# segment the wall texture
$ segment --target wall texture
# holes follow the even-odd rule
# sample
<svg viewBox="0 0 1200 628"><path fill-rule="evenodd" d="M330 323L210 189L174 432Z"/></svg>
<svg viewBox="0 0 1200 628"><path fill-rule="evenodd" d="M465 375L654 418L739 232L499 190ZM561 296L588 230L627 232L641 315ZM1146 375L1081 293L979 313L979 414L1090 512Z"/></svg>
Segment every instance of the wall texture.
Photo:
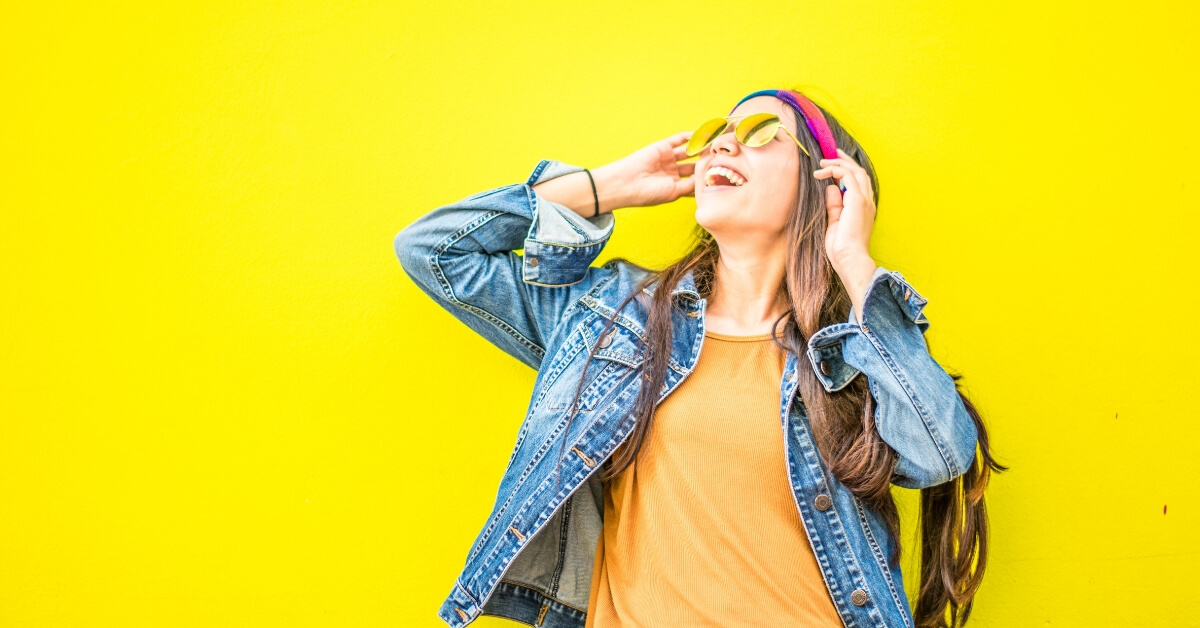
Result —
<svg viewBox="0 0 1200 628"><path fill-rule="evenodd" d="M541 157L594 167L718 114L755 88L806 86L861 138L878 166L883 191L872 251L881 265L900 270L927 296L933 355L964 379L989 421L995 452L1013 471L995 477L990 494L994 552L972 623L979 626L1196 626L1200 428L1188 396L1197 380L1197 282L1190 266L1197 229L1197 8L1191 3L828 3L517 3L314 2L18 4L0 22L0 288L0 626L430 626L491 504L535 375L437 308L404 275L392 251L393 234L426 211L482 190L523 180ZM618 254L659 265L682 253L693 221L691 198L666 207L619 209L617 233L599 261ZM897 488L912 538L917 494ZM915 587L915 561L909 545L907 586Z"/></svg>

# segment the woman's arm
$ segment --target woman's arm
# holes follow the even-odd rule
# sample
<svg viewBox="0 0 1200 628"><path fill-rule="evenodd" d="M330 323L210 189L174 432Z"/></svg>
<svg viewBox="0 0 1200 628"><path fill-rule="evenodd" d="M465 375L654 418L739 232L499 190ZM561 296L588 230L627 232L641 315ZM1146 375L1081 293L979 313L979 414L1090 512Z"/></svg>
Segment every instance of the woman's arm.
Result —
<svg viewBox="0 0 1200 628"><path fill-rule="evenodd" d="M591 183L581 167L542 159L525 182L492 189L431 211L402 230L394 239L394 248L404 270L422 290L446 310L500 348L536 370L540 366L548 340L566 309L594 286L616 272L612 266L590 267L605 245L615 225L614 208L658 205L692 193L692 164L677 163L687 158L683 146L690 135L686 131L655 142L594 171L601 214L592 218L595 206Z"/></svg>
<svg viewBox="0 0 1200 628"><path fill-rule="evenodd" d="M542 159L525 182L491 189L430 211L400 231L394 239L394 249L405 272L435 302L498 347L536 370L544 357L546 342L565 309L613 270L589 266L607 242L615 225L613 189L618 182L606 180L609 213L586 219L572 209L579 207L577 176L582 176L590 202L591 188L581 167ZM552 198L542 197L542 185L570 178L547 189ZM557 203L554 198L566 200L573 208ZM514 251L523 248L523 257Z"/></svg>
<svg viewBox="0 0 1200 628"><path fill-rule="evenodd" d="M591 170L591 175L595 182L595 195L587 173L582 170L569 174L545 180L532 186L533 190L541 197L561 205L586 218L591 218L596 211L596 200L599 199L599 210L601 214L610 212L618 208L631 206L636 200L627 197L628 190L614 163Z"/></svg>
<svg viewBox="0 0 1200 628"><path fill-rule="evenodd" d="M922 488L947 482L966 472L975 454L978 432L950 376L930 355L923 335L930 324L922 312L927 302L899 273L878 267L866 290L861 321L852 308L847 321L822 328L809 338L807 352L814 371L825 389L830 392L840 390L861 372L867 374L870 392L876 400L875 421L880 437L898 453L894 484L909 488Z"/></svg>
<svg viewBox="0 0 1200 628"><path fill-rule="evenodd" d="M930 324L921 313L927 302L897 273L876 266L867 249L875 217L874 188L869 173L840 148L837 158L819 160L822 167L814 172L815 179L836 179L845 191L832 184L825 189L828 219L825 243L827 255L854 302L847 322L824 327L809 339L807 351L815 373L829 393L845 387L860 371L867 374L870 393L876 402L875 426L882 439L899 454L892 483L909 488L921 488L947 482L966 472L975 455L978 431L951 377L930 355L923 334Z"/></svg>

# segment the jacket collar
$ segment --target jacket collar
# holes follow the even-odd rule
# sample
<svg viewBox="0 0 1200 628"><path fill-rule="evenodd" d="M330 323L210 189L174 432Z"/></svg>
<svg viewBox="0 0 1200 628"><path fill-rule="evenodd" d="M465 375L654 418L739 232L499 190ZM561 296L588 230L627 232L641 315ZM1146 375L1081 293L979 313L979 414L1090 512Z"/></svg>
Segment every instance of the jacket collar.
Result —
<svg viewBox="0 0 1200 628"><path fill-rule="evenodd" d="M701 297L696 286L692 270L688 270L680 279L672 291L672 296L674 300L678 301L681 297L696 302L701 301ZM656 293L659 283L655 282L642 290L652 296Z"/></svg>

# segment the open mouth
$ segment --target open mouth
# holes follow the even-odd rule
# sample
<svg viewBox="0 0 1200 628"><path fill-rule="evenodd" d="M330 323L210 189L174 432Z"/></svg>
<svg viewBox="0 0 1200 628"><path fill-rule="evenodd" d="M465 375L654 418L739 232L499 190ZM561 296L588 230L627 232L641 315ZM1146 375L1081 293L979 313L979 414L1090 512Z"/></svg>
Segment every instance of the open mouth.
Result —
<svg viewBox="0 0 1200 628"><path fill-rule="evenodd" d="M721 166L709 167L705 174L705 187L739 187L748 182L742 175L731 169Z"/></svg>

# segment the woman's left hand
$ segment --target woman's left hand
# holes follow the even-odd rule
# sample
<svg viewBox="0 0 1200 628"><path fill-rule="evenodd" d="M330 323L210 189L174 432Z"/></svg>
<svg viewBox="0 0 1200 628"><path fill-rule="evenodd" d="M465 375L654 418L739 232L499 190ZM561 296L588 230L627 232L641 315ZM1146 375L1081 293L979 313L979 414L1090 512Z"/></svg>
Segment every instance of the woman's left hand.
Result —
<svg viewBox="0 0 1200 628"><path fill-rule="evenodd" d="M846 153L838 148L839 159L820 159L821 169L815 171L814 176L818 179L837 177L847 190L843 194L836 183L826 186L826 201L828 213L828 223L825 242L827 256L848 292L857 318L862 323L864 293L877 266L869 253L869 241L876 212L873 189L869 174Z"/></svg>
<svg viewBox="0 0 1200 628"><path fill-rule="evenodd" d="M828 222L825 243L827 256L837 270L841 265L869 256L869 241L876 212L873 189L868 172L842 150L838 149L839 159L820 159L821 168L813 173L817 179L838 178L847 190L843 194L835 182L826 187L826 202L828 213Z"/></svg>

